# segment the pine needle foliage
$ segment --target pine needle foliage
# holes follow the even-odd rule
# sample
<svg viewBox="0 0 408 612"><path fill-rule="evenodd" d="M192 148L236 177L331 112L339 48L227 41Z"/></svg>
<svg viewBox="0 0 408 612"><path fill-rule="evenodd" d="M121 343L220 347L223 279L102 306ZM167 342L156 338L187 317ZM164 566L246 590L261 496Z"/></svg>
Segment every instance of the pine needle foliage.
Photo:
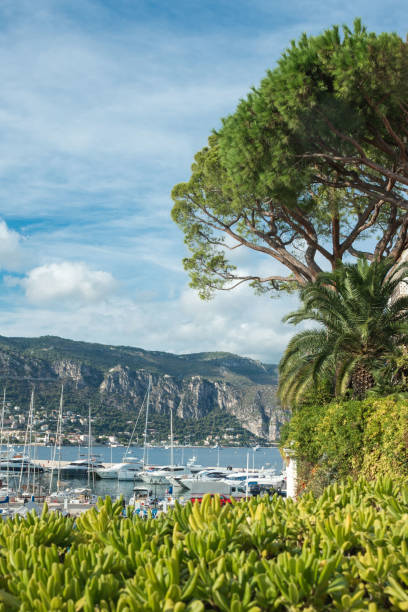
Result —
<svg viewBox="0 0 408 612"><path fill-rule="evenodd" d="M381 367L403 346L408 344L408 296L398 289L407 284L408 264L404 263L395 268L395 263L389 259L370 263L362 259L356 264L344 264L334 271L320 274L315 283L307 285L300 293L302 304L300 309L287 315L284 319L294 325L310 321L318 326L300 332L291 339L279 365L279 392L282 403L286 405L297 405L309 394L329 380L334 395L342 397L350 388L354 397L363 397L368 389L374 384L374 372Z"/></svg>

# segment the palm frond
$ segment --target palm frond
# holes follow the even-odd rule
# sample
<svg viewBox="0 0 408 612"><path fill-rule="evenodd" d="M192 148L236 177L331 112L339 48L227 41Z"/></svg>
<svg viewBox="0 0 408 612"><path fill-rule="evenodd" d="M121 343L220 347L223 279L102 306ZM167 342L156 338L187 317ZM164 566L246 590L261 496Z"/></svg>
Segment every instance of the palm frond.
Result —
<svg viewBox="0 0 408 612"><path fill-rule="evenodd" d="M391 258L370 264L362 260L355 264L343 264L334 271L321 273L315 283L305 286L300 293L302 304L298 310L288 314L284 320L295 325L308 321L315 323L318 328L301 332L291 339L279 365L280 395L284 394L292 401L298 401L302 394L316 387L323 376L328 376L335 380L336 393L343 394L349 385L354 368L364 362L364 371L368 371L400 346L408 343L408 295L396 295L396 289L401 282L408 282L408 262L396 267ZM368 379L365 373L362 380Z"/></svg>

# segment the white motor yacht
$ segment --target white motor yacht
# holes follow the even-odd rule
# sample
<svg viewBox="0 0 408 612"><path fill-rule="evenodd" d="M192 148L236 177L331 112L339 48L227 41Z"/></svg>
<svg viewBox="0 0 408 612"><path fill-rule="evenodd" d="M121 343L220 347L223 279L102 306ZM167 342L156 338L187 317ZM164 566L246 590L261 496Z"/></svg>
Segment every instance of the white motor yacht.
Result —
<svg viewBox="0 0 408 612"><path fill-rule="evenodd" d="M241 483L235 484L237 483L230 482L224 479L202 479L192 478L184 480L186 491L190 495L203 495L207 493L225 495L234 495L243 493L244 489Z"/></svg>
<svg viewBox="0 0 408 612"><path fill-rule="evenodd" d="M189 467L185 466L168 465L166 466L156 466L151 468L147 468L140 472L140 477L142 481L148 484L161 484L166 485L170 483L170 477L175 476L190 475L191 471Z"/></svg>
<svg viewBox="0 0 408 612"><path fill-rule="evenodd" d="M122 463L112 464L108 467L104 468L99 468L96 470L96 474L99 478L104 479L116 479L124 481L133 481L138 480L139 475L142 469L142 466L131 462L124 462Z"/></svg>
<svg viewBox="0 0 408 612"><path fill-rule="evenodd" d="M192 494L203 494L208 492L213 493L228 494L232 485L235 489L236 487L235 482L233 485L225 481L226 478L230 472L219 468L209 468L200 471L195 475L185 475L179 476L173 475L168 479L174 488L184 489Z"/></svg>
<svg viewBox="0 0 408 612"><path fill-rule="evenodd" d="M141 460L135 457L127 456L126 460L127 466L121 469L118 474L118 480L127 481L141 481L140 473L143 469L143 465Z"/></svg>
<svg viewBox="0 0 408 612"><path fill-rule="evenodd" d="M114 463L116 464L111 464L107 467L104 467L96 469L95 472L98 478L105 479L118 479L119 472L123 469L127 468L131 464L125 463Z"/></svg>
<svg viewBox="0 0 408 612"><path fill-rule="evenodd" d="M197 458L194 456L187 461L187 465L175 465L153 466L148 466L142 471L139 474L140 479L147 484L161 484L166 485L170 484L170 478L174 477L178 478L184 476L191 476L202 471L203 466L197 464L196 462Z"/></svg>

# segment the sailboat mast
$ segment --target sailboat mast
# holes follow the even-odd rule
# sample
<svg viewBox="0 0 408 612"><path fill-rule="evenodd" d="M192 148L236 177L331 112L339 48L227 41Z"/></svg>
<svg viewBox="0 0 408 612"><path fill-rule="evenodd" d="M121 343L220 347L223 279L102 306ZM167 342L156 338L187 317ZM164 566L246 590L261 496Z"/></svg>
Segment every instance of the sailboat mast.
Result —
<svg viewBox="0 0 408 612"><path fill-rule="evenodd" d="M88 487L90 487L90 483L91 465L90 466L91 458L91 404L89 401L88 418Z"/></svg>
<svg viewBox="0 0 408 612"><path fill-rule="evenodd" d="M246 481L245 494L245 498L248 499L249 481L249 454L247 451L247 456L246 475Z"/></svg>
<svg viewBox="0 0 408 612"><path fill-rule="evenodd" d="M3 451L4 439L4 418L5 414L6 392L6 384L3 390L3 399L1 417L1 436L0 443L1 449L0 456L2 460L5 459L7 463L6 464L7 466L6 471L6 475L7 495L9 492L9 458L10 460L9 453L10 455L9 448L9 439L6 448L6 455Z"/></svg>
<svg viewBox="0 0 408 612"><path fill-rule="evenodd" d="M51 474L49 484L49 495L52 491L52 485L54 470L57 463L57 492L59 492L60 488L61 455L62 433L62 425L63 403L63 395L64 385L61 386L61 391L56 431L52 456ZM58 450L58 456L56 455Z"/></svg>
<svg viewBox="0 0 408 612"><path fill-rule="evenodd" d="M170 409L170 463L172 468L174 465L174 449L173 428L173 411L171 406Z"/></svg>
<svg viewBox="0 0 408 612"><path fill-rule="evenodd" d="M147 462L147 430L148 420L149 406L150 396L151 382L152 378L150 374L149 376L148 389L147 395L146 412L145 424L144 439L144 444L143 463L144 469L145 469Z"/></svg>
<svg viewBox="0 0 408 612"><path fill-rule="evenodd" d="M59 426L58 433L58 455L57 478L57 490L59 493L60 485L61 463L61 455L62 433L62 429L63 407L63 398L64 386L62 383L61 388L61 392L59 408L59 413L58 422Z"/></svg>
<svg viewBox="0 0 408 612"><path fill-rule="evenodd" d="M32 458L34 458L34 454L32 444L33 446L33 437L35 443L35 437L33 436L34 432L34 388L33 386L31 397L31 401L30 414L31 412L29 435L29 445L28 464L27 487L27 492L29 492L30 474ZM32 466L32 493L34 496L35 490L35 463Z"/></svg>
<svg viewBox="0 0 408 612"><path fill-rule="evenodd" d="M0 448L1 448L0 452L0 456L2 459L4 455L3 452L3 446L4 426L5 405L6 393L6 387L4 387L3 392L3 399L1 415L1 423L0 444Z"/></svg>
<svg viewBox="0 0 408 612"><path fill-rule="evenodd" d="M26 464L28 469L27 476L27 489L28 491L29 473L29 461L27 464L25 463L26 459L27 444L31 441L30 429L32 426L32 414L34 399L34 387L32 390L30 404L24 441L22 461L21 460L21 465L19 481L19 490L21 491L22 487L22 483L23 471Z"/></svg>

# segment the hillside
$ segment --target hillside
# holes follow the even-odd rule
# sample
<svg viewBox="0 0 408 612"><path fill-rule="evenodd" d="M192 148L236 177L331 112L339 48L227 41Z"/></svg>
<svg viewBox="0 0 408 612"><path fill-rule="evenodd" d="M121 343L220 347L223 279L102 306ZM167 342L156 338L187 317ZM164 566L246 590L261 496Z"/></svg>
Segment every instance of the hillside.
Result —
<svg viewBox="0 0 408 612"><path fill-rule="evenodd" d="M27 404L31 386L35 385L37 402L44 406L56 407L62 381L64 383L66 408L83 414L87 412L88 402L92 403L96 428L105 431L108 426L111 431L127 430L139 411L147 389L149 374L153 375L151 396L152 426L159 433L168 429L168 417L171 407L182 429L193 431L190 435L196 440L202 424L202 435L208 430L241 428L265 440L275 440L278 436L280 427L286 416L276 403L277 367L232 354L216 352L180 355L131 347L106 345L68 340L52 336L38 338L12 338L0 337L0 377L7 386L7 399L20 405Z"/></svg>

